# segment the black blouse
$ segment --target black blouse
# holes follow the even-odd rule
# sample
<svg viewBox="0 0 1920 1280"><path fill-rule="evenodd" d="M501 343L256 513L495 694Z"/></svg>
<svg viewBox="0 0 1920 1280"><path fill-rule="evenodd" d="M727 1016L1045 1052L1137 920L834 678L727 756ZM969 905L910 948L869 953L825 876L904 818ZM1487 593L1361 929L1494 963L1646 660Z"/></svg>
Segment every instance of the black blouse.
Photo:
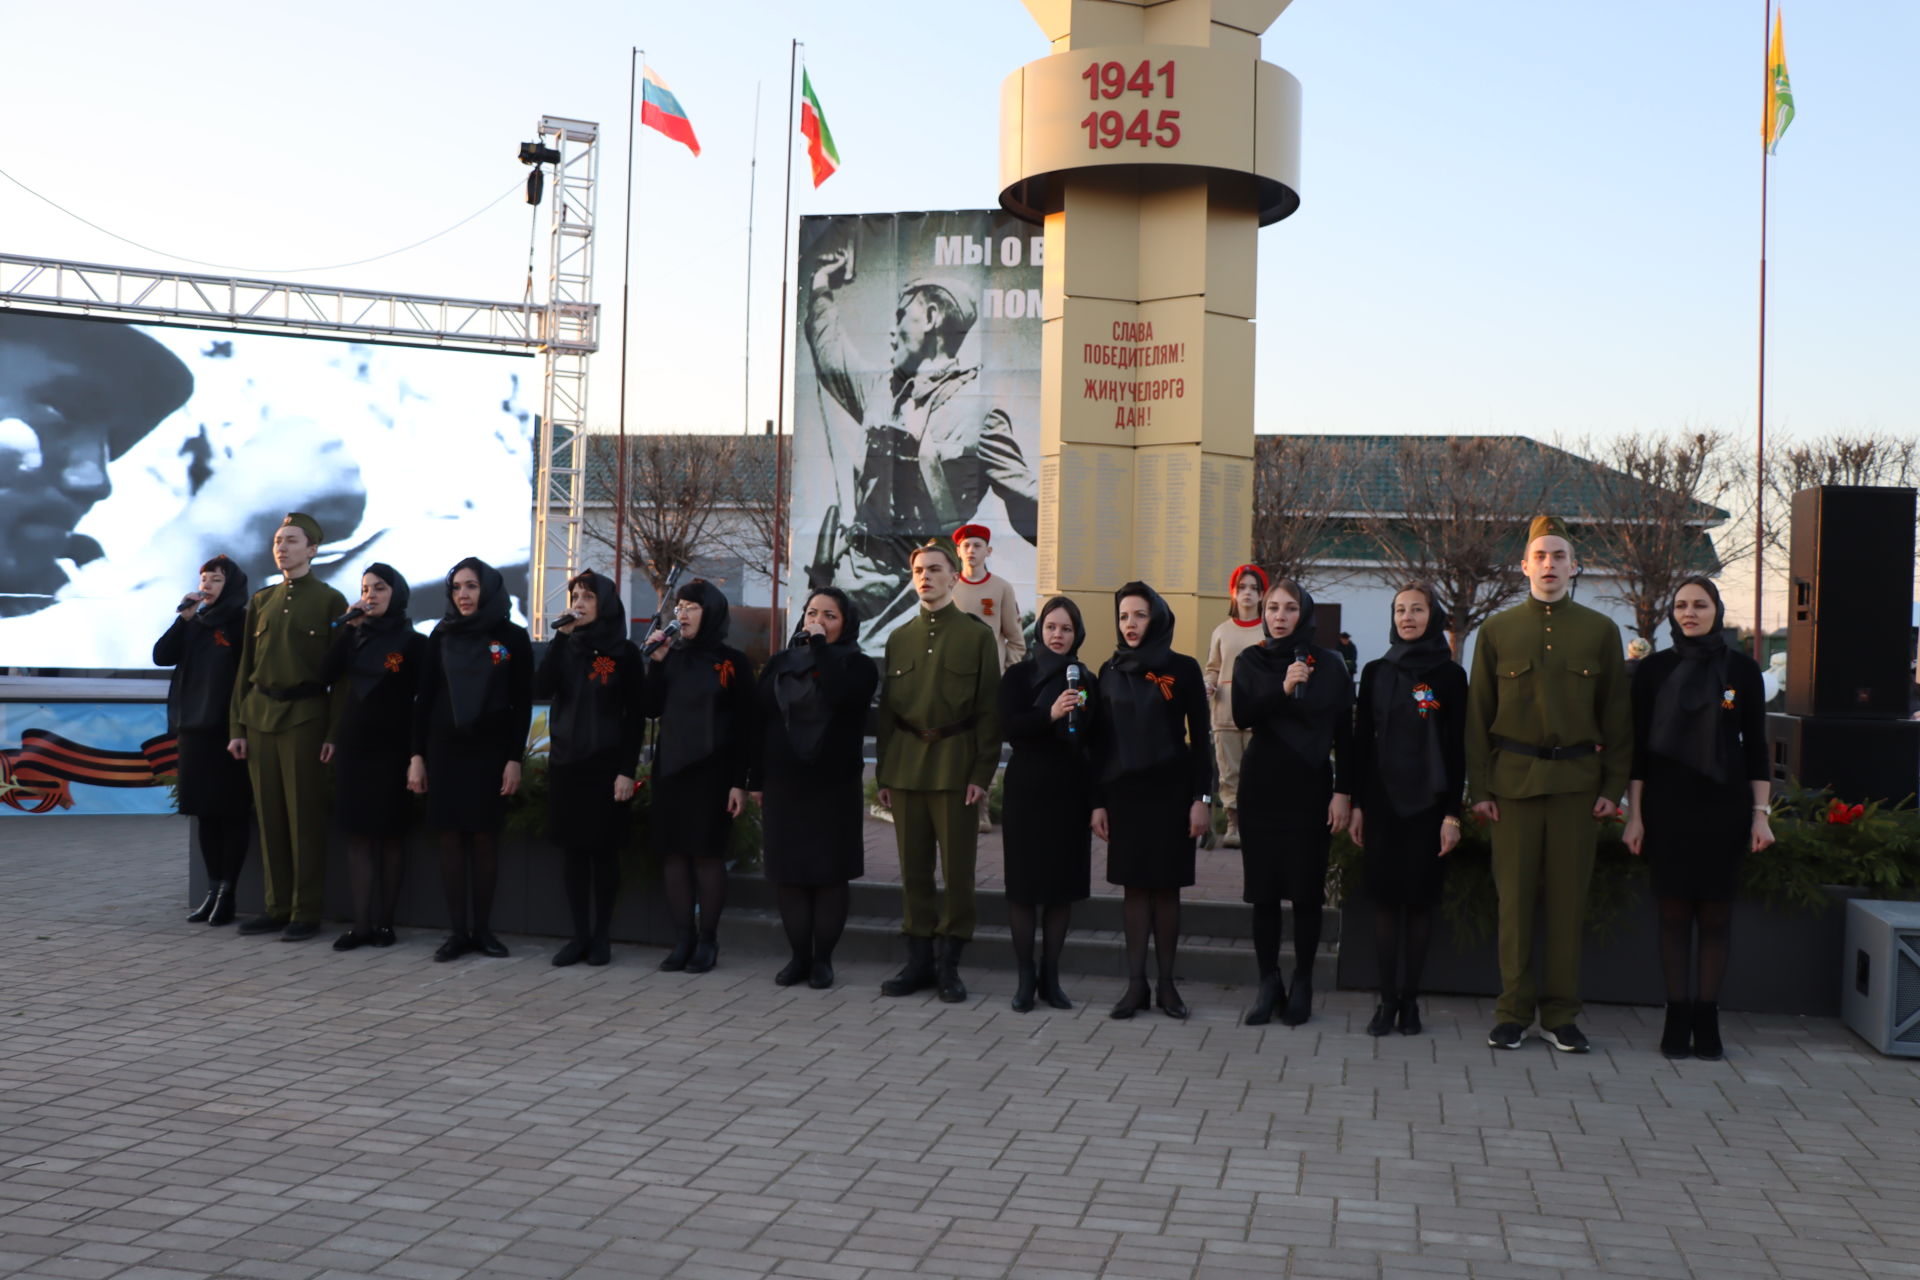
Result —
<svg viewBox="0 0 1920 1280"><path fill-rule="evenodd" d="M1388 676L1385 659L1375 659L1363 668L1346 777L1357 805L1362 808L1389 802L1380 767L1380 756L1404 747L1378 735L1379 713L1375 705L1381 685ZM1447 660L1421 678L1432 687L1439 709L1441 755L1446 784L1439 805L1444 814L1460 815L1465 787L1464 729L1468 687L1466 672L1456 663Z"/></svg>
<svg viewBox="0 0 1920 1280"><path fill-rule="evenodd" d="M1152 703L1160 712L1160 728L1173 755L1186 754L1192 798L1196 800L1212 791L1214 774L1210 711L1201 667L1191 656L1173 653L1165 673L1174 677L1165 697ZM1096 684L1100 697L1089 744L1095 778L1096 806L1105 806L1099 790L1115 786L1114 782L1101 783L1114 761L1113 718L1108 705L1123 681L1144 681L1144 674L1119 672L1111 658L1101 669ZM1121 774L1119 784L1123 786L1127 775Z"/></svg>
<svg viewBox="0 0 1920 1280"><path fill-rule="evenodd" d="M1745 788L1747 783L1771 779L1769 752L1765 733L1765 695L1759 666L1747 654L1730 649L1727 668L1728 681L1734 695L1732 708L1722 707L1718 714L1718 727L1730 776L1729 784ZM1666 648L1642 660L1630 686L1634 729L1634 746L1630 778L1645 782L1652 772L1665 773L1681 770L1696 778L1703 776L1679 762L1655 754L1649 743L1655 701L1662 684L1673 675L1681 660L1677 651Z"/></svg>
<svg viewBox="0 0 1920 1280"><path fill-rule="evenodd" d="M550 643L535 673L532 690L534 698L551 700L549 759L556 767L591 762L610 764L618 773L635 774L644 740L645 682L644 664L636 644L621 638L605 650L594 649L563 635Z"/></svg>
<svg viewBox="0 0 1920 1280"><path fill-rule="evenodd" d="M864 770L863 750L867 716L880 680L878 665L856 648L810 642L811 656L822 695L832 711L811 759L803 759L795 749L776 694L779 673L803 658L800 651L790 648L773 655L756 683L759 723L749 754L747 790L762 791L783 780L858 778Z"/></svg>
<svg viewBox="0 0 1920 1280"><path fill-rule="evenodd" d="M167 697L168 727L172 732L228 732L230 694L239 669L245 610L236 610L224 613L211 625L202 613L177 618L154 644L151 657L155 666L173 668Z"/></svg>
<svg viewBox="0 0 1920 1280"><path fill-rule="evenodd" d="M1232 714L1237 725L1251 732L1253 741L1269 751L1283 751L1317 772L1328 767L1325 760L1304 760L1287 739L1302 735L1327 739L1332 755L1332 793L1351 796L1350 768L1353 736L1353 689L1351 676L1337 651L1315 645L1309 683L1317 686L1315 697L1299 700L1286 693L1279 679L1257 681L1241 676L1237 663L1232 692ZM1320 716L1329 717L1331 722L1313 723ZM1307 731L1297 735L1288 731L1296 728ZM1245 651L1239 661L1248 660Z"/></svg>
<svg viewBox="0 0 1920 1280"><path fill-rule="evenodd" d="M719 757L731 787L746 788L752 755L755 724L755 682L751 666L743 653L724 644L672 650L661 660L646 662L644 714L660 721L654 766L656 776L666 776ZM689 679L715 679L719 684L712 698L709 724L692 725L677 723L678 713L670 709L676 680ZM712 668L714 674L693 670L695 665Z"/></svg>
<svg viewBox="0 0 1920 1280"><path fill-rule="evenodd" d="M1092 726L1099 709L1099 680L1083 665L1080 687L1087 697L1078 717L1078 734L1070 731L1067 718L1052 719L1051 704L1035 705L1039 694L1037 665L1030 659L1011 665L1002 676L998 696L999 723L1003 738L1016 751L1064 757L1085 749L1092 736Z"/></svg>
<svg viewBox="0 0 1920 1280"><path fill-rule="evenodd" d="M464 731L455 727L441 656L443 635L427 636L414 708L412 737L414 754L426 755L429 738L484 740L497 751L502 764L523 760L531 720L533 664L531 639L523 627L505 620L493 624L485 635L498 646L485 701L490 710L475 725Z"/></svg>
<svg viewBox="0 0 1920 1280"><path fill-rule="evenodd" d="M360 750L405 750L411 738L415 701L428 647L427 637L410 631L399 648L386 656L385 670L369 692L362 696L349 670L355 656L354 631L343 624L323 660L320 679L332 688L348 687L336 735L337 744Z"/></svg>

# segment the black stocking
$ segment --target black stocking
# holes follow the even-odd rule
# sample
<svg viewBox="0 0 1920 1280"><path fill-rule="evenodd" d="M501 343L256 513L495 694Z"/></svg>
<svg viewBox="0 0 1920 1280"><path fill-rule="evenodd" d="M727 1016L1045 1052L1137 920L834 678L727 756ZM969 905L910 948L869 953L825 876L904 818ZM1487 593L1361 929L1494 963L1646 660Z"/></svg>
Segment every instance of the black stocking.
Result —
<svg viewBox="0 0 1920 1280"><path fill-rule="evenodd" d="M1432 938L1433 918L1432 909L1427 907L1407 907L1404 911L1405 979L1399 990L1403 997L1411 998L1420 992L1424 966Z"/></svg>
<svg viewBox="0 0 1920 1280"><path fill-rule="evenodd" d="M1180 917L1179 888L1153 890L1152 903L1154 942L1159 981L1163 987L1170 988L1174 980Z"/></svg>
<svg viewBox="0 0 1920 1280"><path fill-rule="evenodd" d="M456 831L441 832L440 869L451 931L456 934L468 933L468 914L470 863L465 847L467 833Z"/></svg>
<svg viewBox="0 0 1920 1280"><path fill-rule="evenodd" d="M1070 904L1048 905L1044 910L1042 922L1043 938L1043 962L1048 971L1057 975L1066 933L1069 926L1071 910Z"/></svg>
<svg viewBox="0 0 1920 1280"><path fill-rule="evenodd" d="M1280 901L1253 903L1252 924L1253 944L1259 978L1263 980L1277 972L1282 929L1282 914Z"/></svg>
<svg viewBox="0 0 1920 1280"><path fill-rule="evenodd" d="M1311 975L1322 931L1323 909L1319 902L1306 903L1296 900L1293 905L1294 917L1294 935L1297 972Z"/></svg>
<svg viewBox="0 0 1920 1280"><path fill-rule="evenodd" d="M821 886L813 890L813 955L816 961L829 961L845 930L850 908L850 887L845 881L837 884Z"/></svg>
<svg viewBox="0 0 1920 1280"><path fill-rule="evenodd" d="M489 932L498 874L498 834L493 832L474 832L470 834L471 888L474 932Z"/></svg>
<svg viewBox="0 0 1920 1280"><path fill-rule="evenodd" d="M237 881L243 865L253 824L251 815L221 815L211 817L203 816L198 819L199 843L204 866L211 881Z"/></svg>
<svg viewBox="0 0 1920 1280"><path fill-rule="evenodd" d="M1374 920L1374 941L1379 979L1379 988L1384 1000L1391 1002L1400 989L1399 972L1401 929L1401 907L1378 903ZM1414 967L1409 956L1409 969ZM1410 981L1407 985L1411 990L1414 984Z"/></svg>
<svg viewBox="0 0 1920 1280"><path fill-rule="evenodd" d="M700 908L699 917L699 933L702 940L710 942L716 940L719 921L726 902L728 883L727 867L723 857L698 858L695 863Z"/></svg>
<svg viewBox="0 0 1920 1280"><path fill-rule="evenodd" d="M374 896L376 877L376 852L380 838L356 833L348 837L348 865L355 933L370 933L374 926Z"/></svg>
<svg viewBox="0 0 1920 1280"><path fill-rule="evenodd" d="M1034 952L1036 925L1036 910L1034 905L1009 901L1007 907L1012 945L1019 970L1024 973L1033 971L1035 964Z"/></svg>
<svg viewBox="0 0 1920 1280"><path fill-rule="evenodd" d="M1698 983L1698 1000L1716 1004L1729 959L1732 901L1702 901L1697 904L1699 978Z"/></svg>
<svg viewBox="0 0 1920 1280"><path fill-rule="evenodd" d="M1123 901L1123 919L1130 988L1136 992L1146 987L1146 954L1152 922L1153 890L1125 887Z"/></svg>
<svg viewBox="0 0 1920 1280"><path fill-rule="evenodd" d="M590 941L593 876L590 851L582 847L568 847L563 850L563 883L567 897L573 932L573 938L577 943Z"/></svg>
<svg viewBox="0 0 1920 1280"><path fill-rule="evenodd" d="M1662 897L1657 900L1659 916L1659 948L1668 1002L1675 1003L1686 1001L1689 997L1694 905L1690 900Z"/></svg>
<svg viewBox="0 0 1920 1280"><path fill-rule="evenodd" d="M794 959L810 962L814 952L816 906L815 891L810 885L776 885L776 898L785 933Z"/></svg>
<svg viewBox="0 0 1920 1280"><path fill-rule="evenodd" d="M693 874L691 859L681 854L665 854L661 860L663 890L676 934L679 938L692 938L695 930Z"/></svg>

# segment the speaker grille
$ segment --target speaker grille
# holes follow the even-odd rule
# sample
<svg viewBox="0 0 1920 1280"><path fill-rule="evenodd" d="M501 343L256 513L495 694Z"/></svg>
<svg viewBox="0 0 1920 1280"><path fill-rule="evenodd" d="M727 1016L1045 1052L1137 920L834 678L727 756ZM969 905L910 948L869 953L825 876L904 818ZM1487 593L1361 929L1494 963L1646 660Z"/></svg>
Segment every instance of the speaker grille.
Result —
<svg viewBox="0 0 1920 1280"><path fill-rule="evenodd" d="M1920 1045L1920 930L1898 930L1894 935L1892 991L1891 1043L1901 1045Z"/></svg>

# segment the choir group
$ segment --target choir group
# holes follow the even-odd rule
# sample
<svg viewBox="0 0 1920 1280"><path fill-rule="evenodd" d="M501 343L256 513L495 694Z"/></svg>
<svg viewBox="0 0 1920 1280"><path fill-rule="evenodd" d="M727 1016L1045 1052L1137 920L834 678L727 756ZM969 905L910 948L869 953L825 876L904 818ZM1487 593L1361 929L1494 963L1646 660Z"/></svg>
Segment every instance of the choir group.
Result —
<svg viewBox="0 0 1920 1280"><path fill-rule="evenodd" d="M436 834L450 930L433 959L508 953L491 928L500 832L520 774L535 699L549 700L548 823L573 921L553 965L603 965L636 786L650 788L649 837L677 938L659 968L699 974L716 966L733 823L753 796L763 816L764 863L792 951L775 982L829 988L853 880L864 874L865 738L872 723L878 797L899 845L907 961L881 991L966 999L959 963L975 928L975 853L1004 742L1005 890L1018 973L1012 1008L1073 1007L1059 977L1072 904L1089 897L1094 835L1106 842L1106 879L1122 891L1128 983L1110 1016L1189 1015L1175 982L1181 890L1195 883L1196 846L1224 805L1227 846L1239 848L1259 982L1246 1024L1309 1021L1331 843L1342 832L1362 849L1382 990L1367 1033L1419 1034L1422 971L1447 865L1468 806L1488 827L1499 906L1501 993L1489 1045L1518 1049L1535 1023L1553 1048L1581 1053L1580 942L1598 821L1624 816L1624 842L1651 865L1669 999L1662 1052L1720 1057L1717 1001L1741 856L1771 842L1759 668L1724 642L1718 589L1688 578L1671 605L1671 644L1628 677L1615 624L1570 598L1577 567L1569 531L1551 516L1533 521L1523 555L1528 597L1481 627L1470 677L1454 659L1448 613L1431 587L1414 583L1392 597L1392 647L1353 678L1339 651L1317 645L1314 597L1297 582L1240 565L1204 664L1173 649L1175 615L1150 584L1130 581L1114 593L1115 650L1092 672L1080 657L1089 631L1074 601L1053 596L1035 612L1029 654L1010 589L985 569L991 532L973 524L910 555L919 609L890 634L880 666L860 651L855 606L833 586L808 594L792 641L759 672L728 642L727 598L704 580L677 588L670 615L636 647L614 582L589 570L570 581L568 611L538 664L497 569L468 557L448 573L446 613L427 636L414 629L405 579L381 563L367 569L355 605L309 575L322 532L311 516L290 513L272 541L281 582L254 594L231 558L210 559L153 654L173 670L168 716L180 744L180 811L195 816L210 890L189 921L229 923L240 866L256 821L264 860L265 909L239 932L300 940L319 932L329 824L345 836L355 921L334 949L391 946L406 827L417 801ZM1292 904L1293 971L1281 973L1282 903Z"/></svg>

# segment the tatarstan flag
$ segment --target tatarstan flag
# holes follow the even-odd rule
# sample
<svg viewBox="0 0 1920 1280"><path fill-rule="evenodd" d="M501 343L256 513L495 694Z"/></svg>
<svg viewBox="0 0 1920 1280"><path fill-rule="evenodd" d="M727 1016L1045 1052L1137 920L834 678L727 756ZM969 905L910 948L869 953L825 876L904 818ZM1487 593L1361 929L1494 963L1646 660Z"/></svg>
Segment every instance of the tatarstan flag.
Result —
<svg viewBox="0 0 1920 1280"><path fill-rule="evenodd" d="M1776 12L1767 61L1767 83L1766 108L1763 123L1763 144L1769 155L1775 153L1781 137L1794 118L1795 106L1787 69L1784 45L1782 12Z"/></svg>
<svg viewBox="0 0 1920 1280"><path fill-rule="evenodd" d="M800 131L808 141L808 156L812 171L813 185L817 188L838 169L840 162L831 132L807 74L803 69Z"/></svg>

